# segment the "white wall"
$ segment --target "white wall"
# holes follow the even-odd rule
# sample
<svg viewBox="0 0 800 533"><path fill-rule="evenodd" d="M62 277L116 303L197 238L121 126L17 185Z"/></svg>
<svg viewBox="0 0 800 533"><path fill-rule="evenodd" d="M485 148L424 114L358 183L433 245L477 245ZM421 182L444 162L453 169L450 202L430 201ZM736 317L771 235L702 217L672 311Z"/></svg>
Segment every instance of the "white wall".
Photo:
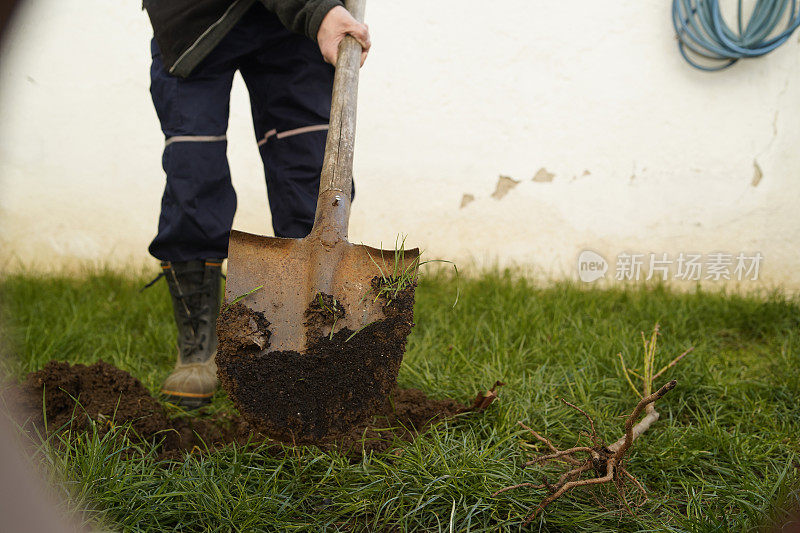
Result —
<svg viewBox="0 0 800 533"><path fill-rule="evenodd" d="M764 59L743 62L722 73L708 74L689 69L677 53L667 2L659 0L545 2L513 0L492 4L475 0L425 2L372 0L366 10L375 45L361 76L356 162L357 196L352 212L351 241L391 244L399 232L432 256L468 262L530 265L545 274L575 276L577 253L588 247L612 261L621 252L762 252L762 282L800 289L800 73L797 37ZM0 72L0 238L6 269L21 264L57 269L85 259L121 264L147 262L146 247L154 233L163 178L159 163L163 140L148 94L149 24L137 3L111 0L31 0L5 44ZM238 79L232 100L229 155L240 202L235 227L257 233L270 233L261 165L253 139L246 93ZM520 181L501 198L492 198L500 174ZM541 167L555 175L549 183L531 181ZM476 199L461 208L465 193Z"/></svg>

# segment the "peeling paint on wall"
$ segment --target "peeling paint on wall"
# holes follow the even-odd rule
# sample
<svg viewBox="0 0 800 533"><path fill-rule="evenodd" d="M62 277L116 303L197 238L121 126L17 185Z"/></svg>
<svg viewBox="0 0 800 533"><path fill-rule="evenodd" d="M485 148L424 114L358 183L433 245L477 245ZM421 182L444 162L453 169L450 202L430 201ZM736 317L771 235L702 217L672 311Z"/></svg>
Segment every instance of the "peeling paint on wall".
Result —
<svg viewBox="0 0 800 533"><path fill-rule="evenodd" d="M758 186L763 177L763 172L756 160L755 159L753 163L754 167L754 172L753 177L751 182L751 186L756 187Z"/></svg>
<svg viewBox="0 0 800 533"><path fill-rule="evenodd" d="M519 180L516 180L510 177L501 175L499 176L495 191L491 195L492 198L499 200L506 196L508 192L519 184Z"/></svg>
<svg viewBox="0 0 800 533"><path fill-rule="evenodd" d="M552 182L555 174L548 172L545 167L541 167L536 173L532 179L532 181L537 182L543 183L548 182Z"/></svg>

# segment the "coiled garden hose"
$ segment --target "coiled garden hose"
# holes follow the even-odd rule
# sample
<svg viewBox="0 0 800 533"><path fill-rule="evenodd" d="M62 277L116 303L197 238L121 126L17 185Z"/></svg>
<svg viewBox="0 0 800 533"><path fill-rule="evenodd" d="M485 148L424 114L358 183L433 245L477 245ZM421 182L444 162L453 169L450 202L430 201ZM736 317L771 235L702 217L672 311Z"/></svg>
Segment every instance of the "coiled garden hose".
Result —
<svg viewBox="0 0 800 533"><path fill-rule="evenodd" d="M757 0L748 21L743 21L742 0L738 0L737 24L738 28L736 32L728 26L721 14L718 0L673 0L672 12L673 24L677 35L679 50L684 59L695 68L706 71L716 71L724 69L736 63L739 59L757 57L767 54L785 42L800 25L800 10L797 0ZM698 56L718 64L708 65L701 64L691 57L689 51ZM785 28L775 35L783 21L787 21Z"/></svg>

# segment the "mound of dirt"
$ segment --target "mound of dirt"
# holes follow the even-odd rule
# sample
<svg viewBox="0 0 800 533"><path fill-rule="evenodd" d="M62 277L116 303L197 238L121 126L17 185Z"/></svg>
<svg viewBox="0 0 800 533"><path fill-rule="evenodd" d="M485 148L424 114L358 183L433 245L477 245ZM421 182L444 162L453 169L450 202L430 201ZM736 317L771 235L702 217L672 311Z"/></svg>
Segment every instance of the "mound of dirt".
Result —
<svg viewBox="0 0 800 533"><path fill-rule="evenodd" d="M305 351L269 351L269 323L263 315L237 303L224 309L217 323L219 342L217 361L221 382L238 409L252 426L274 438L293 443L317 443L334 438L348 438L354 428L364 430L363 422L377 411L387 416L385 403L395 387L408 336L413 326L414 283L394 292L390 299L379 284L395 282L377 276L373 281L377 301L381 302L384 318L371 323L357 332L344 328L330 335L332 324L349 312L331 295L318 293L305 311L305 324L309 340Z"/></svg>
<svg viewBox="0 0 800 533"><path fill-rule="evenodd" d="M169 417L165 408L139 381L128 373L103 361L87 365L50 361L41 370L32 373L19 385L9 387L4 393L9 405L24 413L24 419L42 433L51 432L69 429L81 431L89 428L92 420L103 433L115 425L130 423L140 440L160 442L161 458L179 458L183 452L207 445L216 447L231 443L260 443L270 440L238 415L226 413L209 416L191 416ZM453 400L433 400L417 389L395 389L377 415L336 439L318 443L321 449L338 449L344 453L360 455L362 451L386 451L397 439L410 441L433 423L471 409Z"/></svg>

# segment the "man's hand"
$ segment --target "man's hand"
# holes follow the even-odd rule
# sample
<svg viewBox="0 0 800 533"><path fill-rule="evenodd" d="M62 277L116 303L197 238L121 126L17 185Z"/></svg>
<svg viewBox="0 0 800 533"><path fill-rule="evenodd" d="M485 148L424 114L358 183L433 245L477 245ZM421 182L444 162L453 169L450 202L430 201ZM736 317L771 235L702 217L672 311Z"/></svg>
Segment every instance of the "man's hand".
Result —
<svg viewBox="0 0 800 533"><path fill-rule="evenodd" d="M321 52L326 62L335 65L338 57L338 47L343 38L348 34L355 38L362 46L361 65L363 65L371 45L368 27L354 19L347 9L341 6L337 6L330 10L323 19L317 34L317 41Z"/></svg>

